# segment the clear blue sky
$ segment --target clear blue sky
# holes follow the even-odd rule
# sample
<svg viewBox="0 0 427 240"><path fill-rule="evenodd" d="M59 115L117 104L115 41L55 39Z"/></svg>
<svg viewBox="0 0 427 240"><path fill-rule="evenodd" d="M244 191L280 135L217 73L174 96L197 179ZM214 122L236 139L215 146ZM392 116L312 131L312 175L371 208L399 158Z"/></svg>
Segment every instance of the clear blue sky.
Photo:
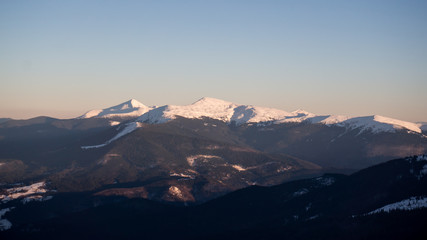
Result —
<svg viewBox="0 0 427 240"><path fill-rule="evenodd" d="M204 96L214 97L238 103L272 107L290 111L300 108L318 114L367 115L377 114L409 121L427 121L427 1L316 1L232 1L93 1L12 1L2 0L0 6L0 117L26 118L42 115L64 118L75 117L88 110L108 107L134 98L147 105L189 104Z"/></svg>

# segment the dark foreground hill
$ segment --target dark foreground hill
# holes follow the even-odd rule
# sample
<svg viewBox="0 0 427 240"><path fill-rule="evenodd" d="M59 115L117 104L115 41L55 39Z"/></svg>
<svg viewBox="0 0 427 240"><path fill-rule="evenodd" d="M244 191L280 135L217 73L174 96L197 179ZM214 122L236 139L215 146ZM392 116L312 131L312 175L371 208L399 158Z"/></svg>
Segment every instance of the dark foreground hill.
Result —
<svg viewBox="0 0 427 240"><path fill-rule="evenodd" d="M13 227L0 233L0 239L427 239L427 209L422 207L427 207L427 155L389 161L357 172L351 175L327 174L320 177L294 181L271 187L254 186L239 190L203 204L189 207L165 204L148 200L119 197L93 196L94 192L55 194L52 200L41 202L31 202L25 205L16 203L14 208L3 217L13 223Z"/></svg>

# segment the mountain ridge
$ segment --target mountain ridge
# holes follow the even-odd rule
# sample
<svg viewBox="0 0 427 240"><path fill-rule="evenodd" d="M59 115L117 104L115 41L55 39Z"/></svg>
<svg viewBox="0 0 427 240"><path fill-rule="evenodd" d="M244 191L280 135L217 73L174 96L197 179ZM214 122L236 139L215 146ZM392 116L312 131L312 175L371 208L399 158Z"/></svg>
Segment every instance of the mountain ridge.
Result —
<svg viewBox="0 0 427 240"><path fill-rule="evenodd" d="M360 132L369 131L374 133L385 132L395 132L399 130L404 130L415 133L421 134L425 127L423 124L409 122L378 115L350 117L341 115L319 115L299 109L295 111L291 112L273 108L262 107L250 105L241 105L219 99L208 97L204 97L188 105L166 105L158 107L148 107L134 99L115 106L100 110L92 110L77 118L132 118L136 121L149 123L153 124L164 123L179 117L194 119L198 119L206 117L222 121L230 124L233 123L237 125L248 124L275 124L296 122L298 123L306 121L315 124L335 125L351 129L360 129Z"/></svg>

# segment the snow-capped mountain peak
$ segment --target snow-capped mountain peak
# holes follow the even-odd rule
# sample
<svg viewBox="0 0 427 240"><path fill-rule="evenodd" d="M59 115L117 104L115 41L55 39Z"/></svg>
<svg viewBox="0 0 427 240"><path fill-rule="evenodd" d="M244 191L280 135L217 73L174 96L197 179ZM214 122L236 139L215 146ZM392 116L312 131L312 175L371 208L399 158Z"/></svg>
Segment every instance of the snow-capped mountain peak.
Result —
<svg viewBox="0 0 427 240"><path fill-rule="evenodd" d="M134 99L131 99L127 101L115 106L100 110L92 110L79 117L80 119L87 118L97 117L100 118L123 117L137 117L152 109Z"/></svg>
<svg viewBox="0 0 427 240"><path fill-rule="evenodd" d="M145 105L134 99L130 99L130 100L122 104L125 105L126 105L131 108L137 108L146 107Z"/></svg>
<svg viewBox="0 0 427 240"><path fill-rule="evenodd" d="M202 98L191 104L191 105L196 106L220 106L218 105L224 106L235 105L231 102L230 102L219 99L208 97L204 97Z"/></svg>

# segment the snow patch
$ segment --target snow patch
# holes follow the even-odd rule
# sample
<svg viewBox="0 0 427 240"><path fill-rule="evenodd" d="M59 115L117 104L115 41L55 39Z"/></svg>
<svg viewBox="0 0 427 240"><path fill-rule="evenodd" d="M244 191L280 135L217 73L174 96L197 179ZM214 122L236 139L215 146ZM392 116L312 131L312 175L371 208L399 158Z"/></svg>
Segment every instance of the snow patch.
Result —
<svg viewBox="0 0 427 240"><path fill-rule="evenodd" d="M418 156L417 157L417 161L427 161L427 155L420 155Z"/></svg>
<svg viewBox="0 0 427 240"><path fill-rule="evenodd" d="M32 195L34 196L30 196L23 199L20 201L24 204L26 204L33 201L39 201L39 202L51 200L54 197L52 196L45 196L45 197L41 195Z"/></svg>
<svg viewBox="0 0 427 240"><path fill-rule="evenodd" d="M215 159L213 158L222 159L221 157L213 155L191 155L193 156L188 156L186 159L188 163L191 167L194 167L196 164L196 162L194 161L198 160Z"/></svg>
<svg viewBox="0 0 427 240"><path fill-rule="evenodd" d="M388 212L396 210L406 210L408 211L423 208L427 208L427 198L425 197L411 197L411 198L400 201L395 203L389 204L383 207L370 212L364 215L369 215L376 214L382 212Z"/></svg>
<svg viewBox="0 0 427 240"><path fill-rule="evenodd" d="M205 147L205 149L210 150L224 149L223 148L223 147L216 145L209 145Z"/></svg>
<svg viewBox="0 0 427 240"><path fill-rule="evenodd" d="M102 144L89 146L82 146L80 147L84 150L90 149L103 147L120 138L128 134L141 127L142 125L141 123L137 122L132 122L126 124L122 131L121 131L115 136L111 139Z"/></svg>
<svg viewBox="0 0 427 240"><path fill-rule="evenodd" d="M420 171L419 175L417 177L419 181L422 177L427 175L427 164L425 165L424 165L422 169Z"/></svg>
<svg viewBox="0 0 427 240"><path fill-rule="evenodd" d="M278 172L278 173L288 171L292 169L292 167L290 166L286 166L288 167L281 167L275 171Z"/></svg>
<svg viewBox="0 0 427 240"><path fill-rule="evenodd" d="M4 231L10 229L12 227L12 223L6 219L2 219L3 215L4 215L12 209L10 208L4 208L6 209L1 209L0 212L0 231Z"/></svg>
<svg viewBox="0 0 427 240"><path fill-rule="evenodd" d="M116 121L109 121L110 126L115 126L120 124L120 122Z"/></svg>
<svg viewBox="0 0 427 240"><path fill-rule="evenodd" d="M176 177L180 177L185 178L195 179L196 178L192 175L190 175L182 173L170 173L170 176Z"/></svg>
<svg viewBox="0 0 427 240"><path fill-rule="evenodd" d="M100 148L105 146L108 144L105 143L103 144L88 146L82 146L80 147L84 150L96 148Z"/></svg>
<svg viewBox="0 0 427 240"><path fill-rule="evenodd" d="M0 220L2 218L5 213L10 211L12 209L8 208L4 208L6 209L1 209L0 212Z"/></svg>
<svg viewBox="0 0 427 240"><path fill-rule="evenodd" d="M10 229L12 227L12 223L6 219L0 219L0 231L4 231Z"/></svg>
<svg viewBox="0 0 427 240"><path fill-rule="evenodd" d="M40 182L27 186L19 187L6 189L7 195L0 195L0 199L3 203L19 198L29 196L35 194L39 194L46 193L48 190L45 188L46 186L45 182Z"/></svg>
<svg viewBox="0 0 427 240"><path fill-rule="evenodd" d="M305 188L303 188L293 193L293 196L296 197L303 195L309 192L309 190Z"/></svg>
<svg viewBox="0 0 427 240"><path fill-rule="evenodd" d="M240 172L242 171L246 171L248 169L241 167L243 166L237 165L231 165L232 167Z"/></svg>
<svg viewBox="0 0 427 240"><path fill-rule="evenodd" d="M180 199L183 199L183 195L181 191L178 187L174 186L170 186L168 190L169 194L170 194Z"/></svg>
<svg viewBox="0 0 427 240"><path fill-rule="evenodd" d="M320 183L320 184L324 186L328 186L332 185L335 181L335 179L331 177L319 177L315 179Z"/></svg>

